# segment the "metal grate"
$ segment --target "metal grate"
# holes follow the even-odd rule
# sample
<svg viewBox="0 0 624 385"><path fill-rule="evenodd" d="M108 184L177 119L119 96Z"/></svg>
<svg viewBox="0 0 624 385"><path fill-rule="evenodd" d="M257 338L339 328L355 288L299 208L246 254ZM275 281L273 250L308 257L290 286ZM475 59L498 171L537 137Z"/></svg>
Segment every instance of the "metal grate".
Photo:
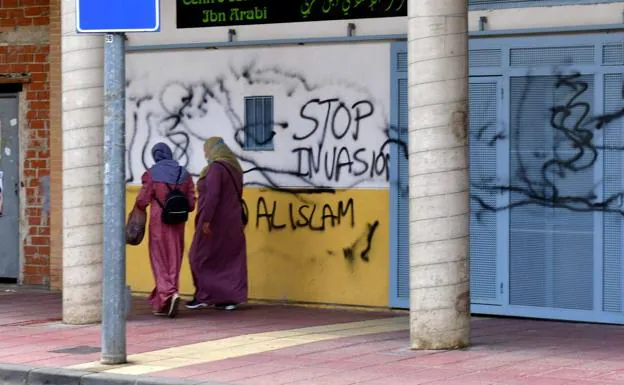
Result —
<svg viewBox="0 0 624 385"><path fill-rule="evenodd" d="M606 65L624 65L624 43L618 44L612 44L604 45L602 54L603 64Z"/></svg>
<svg viewBox="0 0 624 385"><path fill-rule="evenodd" d="M398 72L407 72L409 67L408 60L408 56L407 52L399 52L397 53L396 62L396 69L394 69Z"/></svg>
<svg viewBox="0 0 624 385"><path fill-rule="evenodd" d="M254 151L273 150L274 122L273 113L274 109L272 96L255 96L245 98L245 136L244 149Z"/></svg>
<svg viewBox="0 0 624 385"><path fill-rule="evenodd" d="M469 65L472 69L472 67L500 67L502 64L502 57L500 49L482 49L480 50L473 50L469 51Z"/></svg>
<svg viewBox="0 0 624 385"><path fill-rule="evenodd" d="M409 298L409 236L410 238L409 228L409 163L403 146L399 146L399 150L397 162L399 174L398 183L399 195L397 212L399 221L397 239L398 250L397 267L397 292L399 298ZM408 117L409 106L408 105L408 79L398 79L398 121L399 139L401 143L408 143L408 137L409 133L408 126L409 122Z"/></svg>
<svg viewBox="0 0 624 385"><path fill-rule="evenodd" d="M565 132L573 134L576 124L583 126L584 105L590 106L593 101L593 76L582 76L573 80L569 86L560 84L557 76L540 76L536 77L516 77L511 79L511 93L510 178L514 191L511 195L510 228L510 304L558 309L593 310L594 213L586 210L585 198L594 194L594 170L596 166L588 150L573 165L580 169L574 171L564 167L548 166L553 160L563 162L574 158L581 150L573 144ZM553 109L571 103L575 103L565 112L570 114L564 121L561 116L553 118ZM555 128L551 121L562 122L564 127ZM577 91L585 86L587 90L579 95ZM579 199L562 199L568 197Z"/></svg>
<svg viewBox="0 0 624 385"><path fill-rule="evenodd" d="M578 46L574 47L551 47L529 48L516 48L510 50L510 65L513 67L519 67L539 65L551 65L594 64L595 60L594 53L594 46Z"/></svg>
<svg viewBox="0 0 624 385"><path fill-rule="evenodd" d="M604 230L603 235L604 254L603 259L603 311L622 312L622 244L624 237L622 223L623 218L621 214L616 212L606 212L603 217ZM604 176L603 191L605 199L621 193L623 189L622 164L624 160L621 150L604 150ZM622 91L624 76L620 74L606 74L604 78L604 107L606 115L615 113L624 107ZM622 119L617 119L607 124L604 128L604 144L606 148L624 148L624 125ZM624 210L621 199L617 199L608 208L617 210Z"/></svg>
<svg viewBox="0 0 624 385"><path fill-rule="evenodd" d="M497 301L497 215L495 210L483 208L480 201L492 208L496 208L497 192L492 188L495 182L497 174L496 139L499 128L497 124L498 108L498 87L496 82L483 82L469 84L469 111L470 117L469 130L471 203L470 230L470 282L471 302L478 304L490 304Z"/></svg>

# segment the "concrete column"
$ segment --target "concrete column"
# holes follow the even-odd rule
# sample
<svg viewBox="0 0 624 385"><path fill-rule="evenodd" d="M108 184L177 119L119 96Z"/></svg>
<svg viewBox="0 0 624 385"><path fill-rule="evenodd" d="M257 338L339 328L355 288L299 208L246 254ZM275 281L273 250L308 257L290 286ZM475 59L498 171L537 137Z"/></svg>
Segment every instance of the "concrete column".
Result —
<svg viewBox="0 0 624 385"><path fill-rule="evenodd" d="M63 140L63 321L72 324L83 324L99 322L101 318L102 245L103 165L103 49L104 37L77 35L75 31L75 0L62 0L62 110Z"/></svg>
<svg viewBox="0 0 624 385"><path fill-rule="evenodd" d="M410 287L411 343L413 349L451 349L466 347L470 342L469 285L468 260L469 203L466 135L467 127L467 0L410 0L408 9L410 134Z"/></svg>

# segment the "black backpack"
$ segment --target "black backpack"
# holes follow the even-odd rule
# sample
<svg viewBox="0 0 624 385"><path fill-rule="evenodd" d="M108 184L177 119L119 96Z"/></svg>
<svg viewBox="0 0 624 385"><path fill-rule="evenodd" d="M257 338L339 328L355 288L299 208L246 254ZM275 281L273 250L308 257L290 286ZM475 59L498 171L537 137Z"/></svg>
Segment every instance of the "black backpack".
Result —
<svg viewBox="0 0 624 385"><path fill-rule="evenodd" d="M162 222L168 225L172 225L184 223L188 220L190 208L188 200L185 194L177 187L180 183L179 179L182 172L182 166L180 168L176 182L176 186L172 188L168 183L167 186L169 190L163 205L157 198L156 200L162 209Z"/></svg>

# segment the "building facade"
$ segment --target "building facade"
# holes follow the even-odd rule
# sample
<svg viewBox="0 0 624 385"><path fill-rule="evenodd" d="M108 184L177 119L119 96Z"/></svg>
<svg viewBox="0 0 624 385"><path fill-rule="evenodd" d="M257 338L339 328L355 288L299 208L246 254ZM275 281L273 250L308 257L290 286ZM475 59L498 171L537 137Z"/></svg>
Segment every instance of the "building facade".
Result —
<svg viewBox="0 0 624 385"><path fill-rule="evenodd" d="M408 166L404 148L407 129L407 58L404 37L349 40L348 33L357 37L364 32L382 35L405 34L407 3L362 6L349 10L334 6L324 11L321 3L313 5L305 16L299 8L285 9L262 1L268 6L206 5L198 6L163 2L162 33L129 35L127 65L128 210L132 208L143 171L152 164L150 149L157 141L165 141L195 176L205 165L202 141L211 136L222 136L239 157L246 171L244 197L250 220L247 229L251 297L261 299L387 307L389 302L390 248L397 243L389 234L397 233L390 215L407 212L407 195L393 197L404 209L391 214L390 186ZM152 284L151 276L132 272L149 271L146 246L128 249L129 282L134 289L149 291ZM238 26L240 13L260 15L270 24L256 24L257 19ZM186 265L182 277L182 292L192 294L190 274ZM346 15L367 16L363 19L347 20ZM189 226L188 242L193 233ZM407 291L407 280L401 289Z"/></svg>
<svg viewBox="0 0 624 385"><path fill-rule="evenodd" d="M204 164L200 142L210 135L222 136L235 150L247 168L245 200L251 218L247 229L252 298L402 308L409 307L409 210L428 210L432 207L409 207L407 149L418 144L407 141L408 105L406 13L387 18L349 19L266 24L257 20L241 25L223 25L242 7L179 6L164 4L161 33L129 36L128 173L128 203L130 209L141 173L150 165L149 147L159 139L169 141L184 164L196 174ZM620 162L618 157L622 85L621 1L495 1L469 0L470 59L470 265L472 312L605 322L621 322ZM152 286L147 270L146 248L130 248L129 279L134 288L146 291ZM448 215L462 211L462 201L449 201ZM182 285L186 293L193 291L187 270ZM449 161L461 166L465 161L449 152ZM398 7L400 2L388 2L383 8Z"/></svg>
<svg viewBox="0 0 624 385"><path fill-rule="evenodd" d="M307 2L291 9L266 5L201 4L192 1L162 2L161 32L127 35L127 210L131 210L143 173L152 163L150 147L161 140L169 144L180 161L196 176L205 164L201 143L210 136L221 136L234 149L246 170L244 199L250 220L247 229L250 293L253 299L397 308L409 308L410 213L435 210L434 206L409 204L409 156L421 144L408 141L409 120L428 118L408 115L409 101L407 23L407 1L376 2L324 2ZM469 0L469 160L448 151L448 163L460 169L469 163L470 183L457 189L470 188L470 259L472 313L623 323L622 203L623 199L622 150L624 31L621 18L624 2L611 0ZM19 202L19 211L6 211L0 219L0 236L15 241L17 253L3 255L0 268L13 257L12 280L57 286L60 278L61 240L61 186L60 117L60 84L58 78L58 5L49 4L46 23L20 2L2 1L2 6L0 24L0 87L3 102L17 112L2 121L3 148L0 169L7 168L4 147L8 135L18 136L19 167L4 172L4 199ZM135 291L148 292L153 288L146 245L128 248L127 280ZM464 213L466 201L449 199L441 216ZM425 228L435 236L462 237L458 228ZM190 272L185 262L181 281L183 294L193 294ZM14 198L9 197L14 173L23 184ZM425 174L435 177L435 169L420 159ZM445 140L433 131L423 141ZM193 231L191 219L187 232L187 250ZM424 194L437 196L433 184ZM27 61L46 60L41 68ZM25 21L29 16L34 26L21 26Z"/></svg>
<svg viewBox="0 0 624 385"><path fill-rule="evenodd" d="M51 198L52 191L58 191L52 178L52 170L55 166L52 155L60 144L51 133L58 128L58 110L61 102L54 92L60 83L59 68L59 40L60 14L54 1L37 1L3 0L0 4L0 166L2 194L2 204L0 220L0 281L7 283L18 283L60 287L60 253L53 253L51 238L54 212L60 209ZM61 170L58 161L55 169ZM56 222L56 228L60 229L60 223Z"/></svg>

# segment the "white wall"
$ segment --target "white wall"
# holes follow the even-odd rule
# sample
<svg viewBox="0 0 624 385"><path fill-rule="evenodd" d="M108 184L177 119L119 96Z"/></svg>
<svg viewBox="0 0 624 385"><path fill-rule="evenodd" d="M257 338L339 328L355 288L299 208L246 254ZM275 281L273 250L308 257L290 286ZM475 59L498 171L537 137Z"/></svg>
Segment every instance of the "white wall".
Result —
<svg viewBox="0 0 624 385"><path fill-rule="evenodd" d="M210 136L221 136L244 161L246 171L258 167L264 169L247 172L245 183L285 187L327 186L336 187L387 187L388 128L390 116L390 43L368 43L233 49L144 52L130 53L127 58L128 96L127 114L128 177L138 184L143 171L152 164L150 149L157 141L166 141L173 149L178 142L177 157L196 175L204 166L203 141ZM244 100L245 96L274 96L275 151L243 151L234 137L241 134L244 123ZM321 163L319 172L306 176L299 176L297 148L311 149L317 157L321 146ZM334 150L342 163L354 162L341 167L338 178L334 159ZM319 126L310 137L299 140L293 138L307 136L316 127L312 117L318 120ZM344 138L338 139L332 134L332 126L340 137L348 129ZM377 160L377 171L371 176L373 159ZM303 169L304 174L309 170L306 154ZM329 99L336 99L332 103L318 104Z"/></svg>
<svg viewBox="0 0 624 385"><path fill-rule="evenodd" d="M487 30L504 30L542 28L568 27L613 24L621 24L624 7L624 3L583 5L577 5L542 7L533 7L515 8L484 11L474 11L469 13L469 31L479 31L479 17L484 16L488 17Z"/></svg>

